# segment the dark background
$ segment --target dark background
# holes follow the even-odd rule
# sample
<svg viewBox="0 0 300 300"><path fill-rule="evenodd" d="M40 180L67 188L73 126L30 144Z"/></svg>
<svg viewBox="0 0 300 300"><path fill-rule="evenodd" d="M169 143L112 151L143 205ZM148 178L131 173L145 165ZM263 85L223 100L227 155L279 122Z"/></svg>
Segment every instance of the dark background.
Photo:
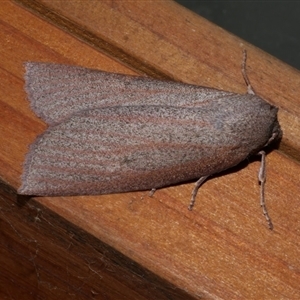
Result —
<svg viewBox="0 0 300 300"><path fill-rule="evenodd" d="M188 8L198 14L247 41L300 70L300 1L228 1L224 0L214 1L201 1L177 0L175 1Z"/></svg>

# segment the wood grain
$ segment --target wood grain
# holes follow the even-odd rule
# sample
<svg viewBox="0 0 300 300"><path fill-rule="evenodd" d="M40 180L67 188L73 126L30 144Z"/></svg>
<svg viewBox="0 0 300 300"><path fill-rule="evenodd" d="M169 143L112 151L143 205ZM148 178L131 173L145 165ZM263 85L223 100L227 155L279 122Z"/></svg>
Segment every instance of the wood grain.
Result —
<svg viewBox="0 0 300 300"><path fill-rule="evenodd" d="M21 1L43 17L38 17L8 0L2 0L0 14L0 52L1 56L0 81L0 171L1 187L0 192L1 248L0 296L13 299L59 298L100 299L299 299L300 193L300 150L299 126L300 122L299 88L300 79L299 72L194 14L171 1L152 2L112 1ZM23 87L23 62L28 60L67 63L127 74L142 73L159 78L168 78L238 92L246 91L240 70L242 48L248 49L249 76L256 93L280 108L279 116L284 135L278 151L274 151L267 156L267 174L266 201L275 227L273 232L268 230L259 206L259 189L257 181L258 161L252 160L238 168L208 181L200 190L194 211L190 212L187 208L193 184L186 184L158 190L151 199L146 192L140 192L88 197L23 198L16 195L24 158L28 146L46 127L30 110Z"/></svg>

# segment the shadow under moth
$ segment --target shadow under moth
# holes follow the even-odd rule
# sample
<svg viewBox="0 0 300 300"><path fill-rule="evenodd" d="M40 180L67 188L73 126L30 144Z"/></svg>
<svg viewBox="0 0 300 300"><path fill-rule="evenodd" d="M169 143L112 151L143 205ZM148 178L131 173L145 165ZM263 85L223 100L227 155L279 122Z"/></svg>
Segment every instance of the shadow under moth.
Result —
<svg viewBox="0 0 300 300"><path fill-rule="evenodd" d="M261 207L271 230L273 226L266 209L264 198L265 170L265 152L261 150L271 142L280 138L282 133L277 118L278 109L255 94L252 89L246 73L246 52L244 52L242 72L249 91L245 94L238 94L200 86L111 73L80 67L47 63L29 62L25 64L26 72L26 89L32 110L49 125L48 129L37 137L26 156L19 194L42 196L87 195L102 194L143 190L151 190L199 178L193 191L189 209L193 207L198 189L205 180L210 176L237 165L251 155L260 153L262 160L259 177L261 185Z"/></svg>

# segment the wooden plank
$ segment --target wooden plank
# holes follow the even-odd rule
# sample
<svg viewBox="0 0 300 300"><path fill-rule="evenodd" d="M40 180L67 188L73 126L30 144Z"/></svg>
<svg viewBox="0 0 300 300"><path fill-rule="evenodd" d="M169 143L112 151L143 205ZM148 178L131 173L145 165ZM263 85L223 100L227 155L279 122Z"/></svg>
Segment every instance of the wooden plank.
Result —
<svg viewBox="0 0 300 300"><path fill-rule="evenodd" d="M299 73L293 69L170 1L153 2L109 1L27 1L35 4L35 9L58 26L53 26L7 0L3 0L0 15L1 63L0 134L1 220L1 256L0 289L5 297L29 299L38 298L69 298L146 299L242 299L270 299L275 298L298 299L300 295L299 276L299 163L286 154L292 154L294 158L299 159ZM102 49L111 56L143 73L240 92L246 91L240 72L241 50L245 45L249 52L249 75L256 92L280 107L280 121L284 131L281 152L273 151L268 157L267 203L275 226L273 233L267 229L259 207L256 173L260 164L254 161L209 181L202 187L193 213L186 210L193 184L186 184L160 190L150 199L147 192L128 193L93 197L73 197L31 198L17 197L15 191L20 183L21 167L28 145L46 126L30 111L23 88L23 61L30 60L69 63L123 73L134 73L130 69L96 50ZM82 42L63 32L61 28L75 32ZM94 40L92 47L87 44ZM13 283L18 283L19 291Z"/></svg>

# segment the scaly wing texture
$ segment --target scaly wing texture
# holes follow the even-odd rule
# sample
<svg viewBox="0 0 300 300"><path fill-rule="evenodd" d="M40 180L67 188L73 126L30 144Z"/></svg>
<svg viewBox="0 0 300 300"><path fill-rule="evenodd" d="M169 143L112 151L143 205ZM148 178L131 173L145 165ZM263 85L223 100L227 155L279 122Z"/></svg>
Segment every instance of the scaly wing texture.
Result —
<svg viewBox="0 0 300 300"><path fill-rule="evenodd" d="M81 111L62 123L50 127L41 135L37 139L31 147L26 159L20 194L43 195L73 195L110 193L157 188L203 176L213 174L235 165L246 158L251 151L264 145L272 133L272 125L276 119L276 111L272 110L269 105L259 98L251 95L245 105L242 97L220 99L202 106L201 110L197 108L185 108L158 106L130 106L102 108ZM235 105L228 106L233 100ZM251 111L256 107L256 113Z"/></svg>
<svg viewBox="0 0 300 300"><path fill-rule="evenodd" d="M233 93L197 86L166 81L155 80L148 78L109 73L80 67L47 63L26 62L25 66L26 70L25 78L26 84L26 88L32 109L37 115L50 125L58 123L76 113L83 110L103 107L120 106L155 105L185 107L201 107L203 103L213 100L234 95Z"/></svg>

